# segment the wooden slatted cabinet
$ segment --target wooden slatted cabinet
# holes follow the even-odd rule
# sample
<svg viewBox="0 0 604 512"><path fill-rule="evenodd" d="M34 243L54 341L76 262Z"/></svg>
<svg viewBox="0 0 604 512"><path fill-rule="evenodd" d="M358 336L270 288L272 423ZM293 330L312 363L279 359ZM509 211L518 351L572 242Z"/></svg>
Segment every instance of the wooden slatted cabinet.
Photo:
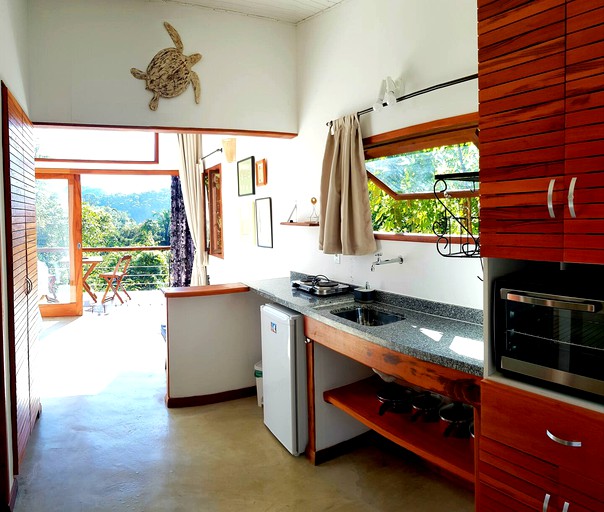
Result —
<svg viewBox="0 0 604 512"><path fill-rule="evenodd" d="M479 0L479 119L481 154L481 252L482 256L548 261L604 263L604 69L604 7L599 0L511 0L507 1Z"/></svg>
<svg viewBox="0 0 604 512"><path fill-rule="evenodd" d="M604 510L604 414L551 399L487 380L482 385L481 433L478 469L477 512L532 511L539 510L581 512Z"/></svg>
<svg viewBox="0 0 604 512"><path fill-rule="evenodd" d="M35 207L35 179L33 125L7 88L2 83L3 153L7 264L7 286L8 290L7 317L9 340L9 362L11 378L10 392L12 429L13 473L19 474L19 464L23 457L28 440L40 411L40 401L36 380L37 342L40 318L38 310L37 275L36 216Z"/></svg>

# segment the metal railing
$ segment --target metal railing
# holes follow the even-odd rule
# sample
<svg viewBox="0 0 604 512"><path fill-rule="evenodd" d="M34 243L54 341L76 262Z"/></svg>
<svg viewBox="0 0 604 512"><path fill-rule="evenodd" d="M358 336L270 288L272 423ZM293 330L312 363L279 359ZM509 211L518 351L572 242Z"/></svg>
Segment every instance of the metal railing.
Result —
<svg viewBox="0 0 604 512"><path fill-rule="evenodd" d="M102 273L112 273L121 255L130 254L132 259L123 282L127 290L153 290L168 286L169 282L170 260L169 246L133 246L131 247L105 247L83 248L83 253L97 254L103 257L103 261L97 265L86 281L95 289L100 289L106 285L105 281L98 276Z"/></svg>
<svg viewBox="0 0 604 512"><path fill-rule="evenodd" d="M154 290L169 286L170 258L170 246L132 246L128 247L86 247L82 249L84 255L102 256L102 261L97 264L87 279L87 283L95 290L103 290L106 285L106 281L98 276L102 273L111 273L120 257L125 254L130 254L132 259L123 282L127 290ZM46 248L38 248L38 259L46 264L53 279L53 286L59 287L69 285L70 279L69 261L68 257L61 257L61 254L68 254L70 250L66 247L50 247ZM84 274L87 267L84 263Z"/></svg>

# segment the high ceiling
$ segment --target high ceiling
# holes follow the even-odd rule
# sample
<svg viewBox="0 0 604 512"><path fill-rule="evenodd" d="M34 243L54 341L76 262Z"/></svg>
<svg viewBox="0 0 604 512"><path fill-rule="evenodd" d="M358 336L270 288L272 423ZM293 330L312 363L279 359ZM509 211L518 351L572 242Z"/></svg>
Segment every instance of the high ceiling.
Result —
<svg viewBox="0 0 604 512"><path fill-rule="evenodd" d="M225 12L235 13L257 17L265 18L293 24L297 24L322 12L342 2L344 0L162 0L170 4L171 2L183 5L193 5L212 9Z"/></svg>

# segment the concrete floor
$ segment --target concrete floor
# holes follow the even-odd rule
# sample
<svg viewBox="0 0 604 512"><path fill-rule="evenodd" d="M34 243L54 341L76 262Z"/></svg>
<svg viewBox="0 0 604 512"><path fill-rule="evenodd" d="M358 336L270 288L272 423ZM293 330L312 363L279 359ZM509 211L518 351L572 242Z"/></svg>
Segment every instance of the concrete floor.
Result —
<svg viewBox="0 0 604 512"><path fill-rule="evenodd" d="M468 512L473 510L473 494L427 468L412 454L379 440L315 468L304 459L291 456L262 424L262 410L253 398L202 407L169 410L164 407L165 377L164 370L165 344L159 333L164 311L161 303L144 301L114 308L106 316L88 312L81 318L64 321L45 320L45 333L40 342L40 386L44 411L33 433L18 479L19 491L15 512L127 511L216 512L329 511Z"/></svg>

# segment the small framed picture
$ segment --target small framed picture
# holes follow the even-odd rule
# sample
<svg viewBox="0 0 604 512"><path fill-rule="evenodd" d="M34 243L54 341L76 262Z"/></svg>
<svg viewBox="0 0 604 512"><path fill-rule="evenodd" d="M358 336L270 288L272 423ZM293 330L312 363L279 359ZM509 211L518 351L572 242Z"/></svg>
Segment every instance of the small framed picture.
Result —
<svg viewBox="0 0 604 512"><path fill-rule="evenodd" d="M263 186L267 184L267 166L266 159L262 159L257 161L255 165L256 169L256 186Z"/></svg>
<svg viewBox="0 0 604 512"><path fill-rule="evenodd" d="M254 155L237 162L238 188L238 196L244 196L255 194L255 162Z"/></svg>
<svg viewBox="0 0 604 512"><path fill-rule="evenodd" d="M272 219L272 202L270 197L260 199L256 199L255 203L256 223L257 246L260 247L273 248Z"/></svg>

